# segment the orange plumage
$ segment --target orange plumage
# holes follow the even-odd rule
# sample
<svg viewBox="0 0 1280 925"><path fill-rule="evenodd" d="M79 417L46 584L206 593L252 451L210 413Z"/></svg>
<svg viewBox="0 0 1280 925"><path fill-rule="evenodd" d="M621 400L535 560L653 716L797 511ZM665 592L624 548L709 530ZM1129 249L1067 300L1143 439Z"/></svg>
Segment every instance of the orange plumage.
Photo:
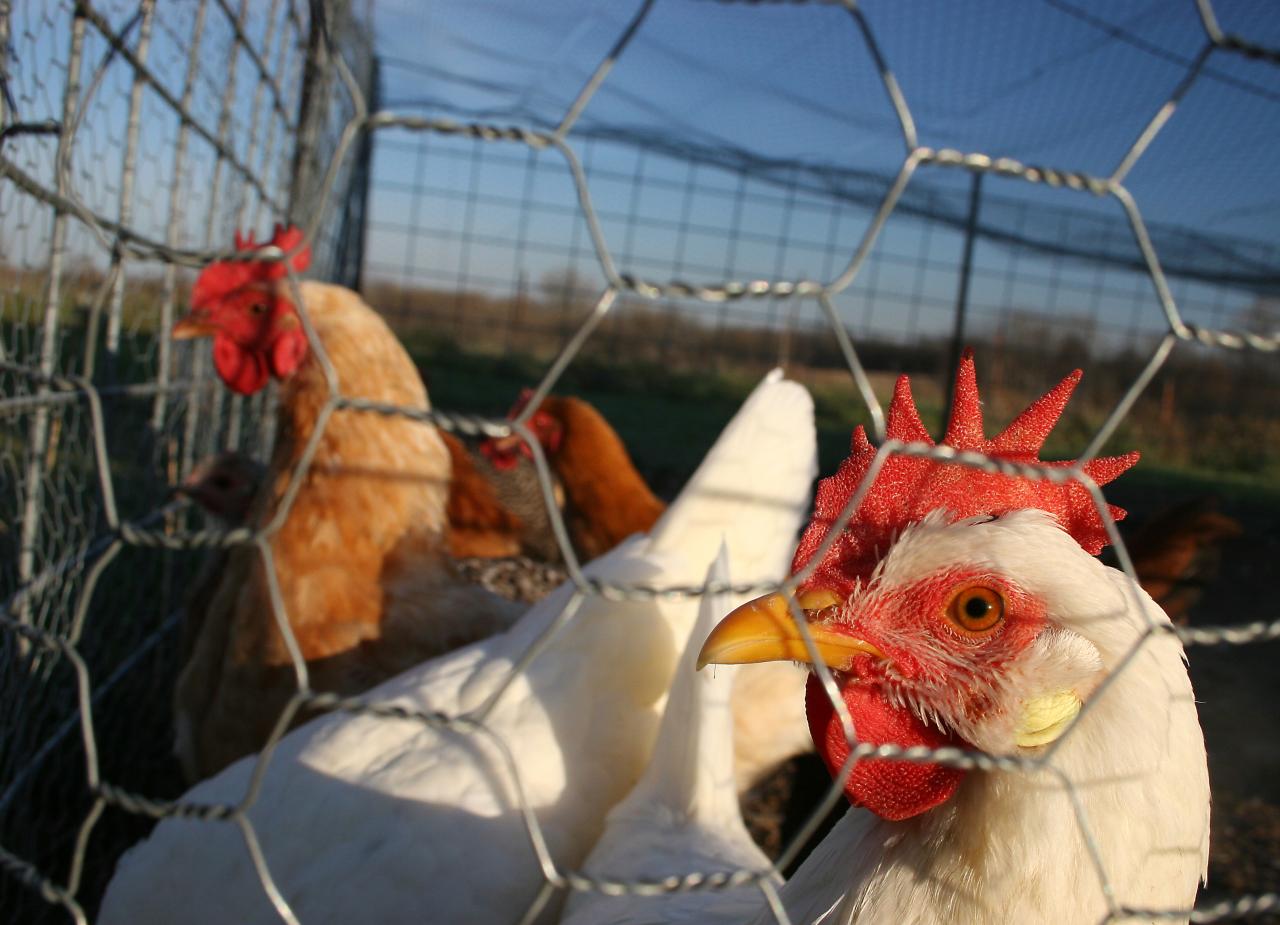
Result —
<svg viewBox="0 0 1280 925"><path fill-rule="evenodd" d="M529 428L541 444L549 464L571 542L579 559L585 562L604 554L630 535L649 530L665 510L665 504L654 495L634 465L620 436L596 408L577 397L549 395L529 421ZM517 435L486 441L481 450L494 470L493 477L502 497L504 479L528 475L530 452ZM543 556L548 548L559 553L549 535L550 526L547 522L540 531L526 530L521 540L524 551ZM535 493L528 477L520 479L525 494ZM526 392L513 410L513 415L520 411L531 395Z"/></svg>
<svg viewBox="0 0 1280 925"><path fill-rule="evenodd" d="M460 580L452 569L444 535L451 470L450 454L435 427L403 417L338 408L329 416L287 511L283 506L331 392L314 349L280 348L281 339L302 329L285 281L256 275L240 286L214 286L209 277L233 265L213 264L197 284L192 312L175 327L174 337L213 335L216 367L226 383L249 388L269 374L281 379L276 444L263 484L249 512L249 522L261 526L283 521L262 543L229 549L223 574L209 598L192 655L181 674L175 697L178 753L188 775L197 780L260 748L300 685L280 622L286 620L306 665L310 689L353 695L431 656L488 635L507 626L521 608ZM298 286L309 319L334 371L341 394L417 410L428 408L426 392L410 358L380 316L346 288L305 281ZM274 609L263 554L277 579L280 613Z"/></svg>
<svg viewBox="0 0 1280 925"><path fill-rule="evenodd" d="M608 551L630 535L649 530L665 510L665 504L654 495L636 469L621 438L595 407L578 398L552 395L545 400L539 410L558 421L561 429L560 446L551 455L550 464L564 489L566 522L575 550L583 561L588 561Z"/></svg>

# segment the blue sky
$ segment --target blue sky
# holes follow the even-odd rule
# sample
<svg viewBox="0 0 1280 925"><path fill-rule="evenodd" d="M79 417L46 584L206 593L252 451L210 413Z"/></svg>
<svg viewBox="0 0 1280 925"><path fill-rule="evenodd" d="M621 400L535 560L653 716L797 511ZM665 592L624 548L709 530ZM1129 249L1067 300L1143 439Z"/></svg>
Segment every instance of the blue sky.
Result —
<svg viewBox="0 0 1280 925"><path fill-rule="evenodd" d="M1026 0L980 3L873 2L865 12L915 116L923 143L1011 156L1030 162L1101 173L1110 169L1179 80L1204 38L1193 4L1164 0ZM851 17L834 7L659 1L584 117L584 125L598 123L661 131L749 148L765 156L880 168L892 167L901 159L896 122ZM441 75L433 80L401 79L389 68L387 99L405 105L422 100L455 105L460 111L552 125L638 4L573 2L533 5L505 0L471 0L465 3L379 3L374 6L379 53L433 68ZM1154 220L1208 222L1232 232L1268 234L1276 226L1243 218L1280 201L1280 163L1259 154L1280 140L1280 71L1273 65L1218 53L1171 123L1132 175L1131 186ZM1223 26L1266 44L1280 47L1280 19L1268 2L1219 3ZM485 92L443 75L490 83L504 89Z"/></svg>
<svg viewBox="0 0 1280 925"><path fill-rule="evenodd" d="M584 114L572 142L586 163L609 244L622 269L649 278L713 282L732 277L830 277L845 263L866 224L866 209L787 186L789 163L883 174L895 170L904 154L900 131L866 47L847 13L831 6L660 0ZM978 3L870 0L865 12L914 115L922 142L1098 173L1109 171L1178 81L1204 40L1192 0L1024 0ZM590 284L601 280L562 160L554 152L389 131L377 136L369 273L416 284L507 293L568 265ZM488 0L379 0L371 5L377 51L384 59L384 104L398 110L539 127L552 127L638 7L636 2ZM1220 52L1127 181L1148 221L1271 243L1280 241L1280 68ZM976 253L974 305L994 325L1014 311L1044 311L1133 333L1155 331L1161 320L1143 275L1018 254L983 241ZM867 267L841 307L857 326L905 337L946 328L955 299L961 234L899 215L892 218ZM74 165L77 193L107 215L118 209L120 148L131 73L118 62L109 69L85 119ZM58 117L70 13L38 18L39 3L18 4L11 83L24 119ZM143 131L133 223L162 237L170 199L176 119L150 91L144 94ZM1071 234L1090 236L1092 216L1119 216L1116 202L990 176L985 183L984 221L1035 224L1044 206L1072 208ZM267 229L273 216L239 185L224 186L213 210L209 146L193 141L184 242L204 244L205 216L215 210L214 240L224 242L236 221ZM675 145L690 143L775 164L782 183L598 139L611 131ZM38 264L47 254L45 210L0 190L0 206L11 262ZM193 110L213 126L227 78L228 25L216 9L210 16ZM150 63L171 90L183 84L190 6L161 3ZM1280 23L1272 0L1215 0L1223 27L1266 45L1280 46ZM1175 290L1192 320L1225 325L1248 304L1253 294L1174 280ZM935 191L962 210L969 177L961 171L925 168L913 180L909 196ZM256 76L242 55L234 87L237 149L246 154ZM8 141L6 153L37 176L49 176L53 141L35 137ZM759 302L732 307L743 319L771 320L784 308ZM86 62L103 61L107 45L90 30ZM263 34L265 5L250 3L249 33ZM1132 253L1125 235L1106 246ZM125 9L110 14L118 28L129 16ZM71 248L93 251L84 235ZM1280 264L1273 248L1262 264Z"/></svg>
<svg viewBox="0 0 1280 925"><path fill-rule="evenodd" d="M197 121L211 132L217 132L225 93L231 88L230 147L271 187L283 182L289 142L267 94L258 94L259 74L243 52L230 64L233 35L230 18L215 4L208 4L190 109ZM81 99L85 101L71 163L72 190L89 207L113 219L119 214L123 160L133 71L94 28L87 27L81 57ZM16 104L11 117L22 121L61 120L71 40L71 4L30 0L13 4L8 86ZM233 172L225 171L215 192L212 147L192 132L185 163L189 179L177 191L185 218L180 227L181 244L203 246L212 213L212 234L219 244L229 242L236 223L269 227L272 212ZM149 236L164 240L174 185L173 171L179 124L172 108L148 87L141 95L140 128L131 224ZM171 1L157 4L146 66L171 95L181 98L186 78L195 4ZM48 259L48 208L0 187L0 227L5 230L8 262L31 265ZM31 135L5 140L5 155L40 182L52 187L56 136ZM266 55L288 95L296 97L300 58L277 23ZM136 48L139 32L136 4L104 4L98 7L114 30L124 31L131 47ZM260 47L267 34L270 3L248 2L244 29ZM75 254L97 254L101 248L73 223L69 247Z"/></svg>
<svg viewBox="0 0 1280 925"><path fill-rule="evenodd" d="M848 14L833 7L660 0L580 121L575 148L588 162L592 192L614 255L626 269L651 279L823 275L841 267L866 222L864 211L832 212L823 198L804 195L788 217L786 187L752 180L747 214L732 214L736 173L701 166L694 177L681 159L637 155L632 146L585 141L591 135L618 129L645 137L739 150L761 159L881 172L896 170L904 154L900 130L868 51ZM883 52L900 82L924 144L1015 157L1028 163L1108 174L1178 82L1205 39L1193 4L1164 1L1030 0L980 3L871 2L864 8ZM473 142L388 134L377 141L372 274L445 287L502 289L567 263L591 278L593 263L562 166L553 151L532 159L521 146L491 146L477 157ZM637 8L636 3L563 2L537 5L504 0L470 0L466 3L376 3L375 30L384 65L384 104L392 108L539 127L552 127ZM1219 52L1127 182L1148 221L1273 242L1280 230L1280 159L1268 155L1280 141L1280 67ZM1130 332L1155 330L1162 319L1141 275L1025 260L993 246L978 247L974 299L994 322L1006 308L1085 316ZM899 335L945 328L954 296L961 235L895 217L852 295L850 313ZM984 189L1010 216L1043 203L1111 217L1123 214L1115 201L989 176ZM1280 45L1280 20L1265 2L1220 2L1216 6L1224 28L1270 46ZM1175 280L1175 290L1194 320L1226 324L1253 296ZM959 171L925 168L911 185L962 198L969 178ZM531 220L517 205L530 197L539 204ZM780 237L812 242L813 247L778 244ZM1133 251L1127 236L1112 246Z"/></svg>

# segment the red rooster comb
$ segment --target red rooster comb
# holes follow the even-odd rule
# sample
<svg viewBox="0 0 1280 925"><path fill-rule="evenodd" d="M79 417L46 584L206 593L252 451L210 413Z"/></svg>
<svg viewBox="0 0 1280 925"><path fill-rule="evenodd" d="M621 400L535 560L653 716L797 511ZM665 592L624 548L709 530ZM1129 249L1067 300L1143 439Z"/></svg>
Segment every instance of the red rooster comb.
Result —
<svg viewBox="0 0 1280 925"><path fill-rule="evenodd" d="M520 454L531 459L533 455L531 449L514 433L504 438L488 438L480 444L479 450L497 470L509 470L518 464ZM558 452L563 436L563 431L559 421L552 415L540 409L531 416L528 422L528 427L549 454ZM532 388L523 388L507 415L508 420L513 420L522 413L535 393Z"/></svg>
<svg viewBox="0 0 1280 925"><path fill-rule="evenodd" d="M224 297L231 293L256 283L272 282L283 278L288 274L284 261L251 261L216 261L205 268L197 279L192 294L192 305L200 306ZM252 232L245 236L236 230L234 237L235 248L240 251L253 250L266 245L275 245L287 254L295 250L304 238L303 232L295 226L286 227L276 224L270 241L257 243ZM309 246L301 249L288 258L288 262L296 273L302 273L310 264L311 254Z"/></svg>
<svg viewBox="0 0 1280 925"><path fill-rule="evenodd" d="M1033 508L1050 512L1086 551L1095 556L1108 542L1104 523L1087 489L1076 480L1060 483L1022 478L924 458L893 455L888 458L843 531L805 586L828 587L846 595L860 579L865 581L901 530L934 510L945 509L959 518ZM998 459L1039 464L1038 454L1082 376L1078 369L1030 406L991 441L985 437L972 353L966 350L957 372L953 409L941 444L960 450L976 451ZM852 435L852 452L833 476L820 482L815 500L815 515L802 537L793 561L793 573L806 565L861 482L877 453L860 424ZM887 437L901 441L934 444L922 424L905 375L898 379L888 414ZM1093 459L1082 470L1100 485L1110 482L1138 461L1138 452L1122 456ZM1113 519L1124 518L1125 510L1109 504ZM1063 468L1075 465L1071 460L1044 464Z"/></svg>

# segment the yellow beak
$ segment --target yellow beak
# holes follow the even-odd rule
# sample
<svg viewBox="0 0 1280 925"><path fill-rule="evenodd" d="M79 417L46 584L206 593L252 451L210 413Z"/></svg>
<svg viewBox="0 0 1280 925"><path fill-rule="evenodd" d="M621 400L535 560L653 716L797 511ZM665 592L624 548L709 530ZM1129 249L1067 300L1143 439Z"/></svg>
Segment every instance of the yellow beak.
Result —
<svg viewBox="0 0 1280 925"><path fill-rule="evenodd" d="M172 339L181 340L212 336L217 333L217 328L200 315L192 313L178 320L174 325L171 332Z"/></svg>
<svg viewBox="0 0 1280 925"><path fill-rule="evenodd" d="M751 601L734 610L719 623L708 637L699 654L697 665L699 669L708 664L740 664L782 660L791 660L812 663L812 659L790 610L788 596L775 593ZM807 624L819 657L826 666L835 670L847 670L856 655L869 654L882 659L886 657L878 648L870 643L830 629L822 623L810 619ZM810 614L838 602L838 597L831 591L819 589L802 593L795 599L800 608Z"/></svg>

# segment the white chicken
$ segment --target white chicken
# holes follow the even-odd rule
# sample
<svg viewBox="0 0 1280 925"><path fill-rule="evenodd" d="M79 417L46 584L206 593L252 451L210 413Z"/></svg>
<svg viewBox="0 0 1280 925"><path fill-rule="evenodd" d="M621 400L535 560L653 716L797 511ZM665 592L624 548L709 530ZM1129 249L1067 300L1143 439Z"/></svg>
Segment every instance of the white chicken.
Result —
<svg viewBox="0 0 1280 925"><path fill-rule="evenodd" d="M709 594L703 598L697 623L675 674L650 763L639 783L608 815L605 831L584 864L583 873L600 881L623 882L678 880L693 872L711 875L750 871L772 880L772 864L752 840L740 815L734 765L734 712L731 703L736 667L696 674L695 667L701 643L724 611L725 595ZM632 925L697 922L712 905L720 918L746 918L761 902L761 887L749 882L705 892L664 892L653 895L613 895L600 891L575 892L569 898L561 925ZM724 547L707 574L707 584L729 584L728 553Z"/></svg>
<svg viewBox="0 0 1280 925"><path fill-rule="evenodd" d="M864 759L854 764L844 786L852 808L781 891L791 922L872 925L1015 922L1048 925L1094 925L1116 909L1135 910L1135 921L1174 920L1191 907L1208 862L1209 789L1204 745L1181 646L1161 609L1130 579L1093 558L1107 539L1101 519L1080 484L1034 481L898 455L887 460L847 527L796 593L819 657L830 669L860 744L958 748L1028 759L1045 756L1053 769L965 770L932 763ZM993 440L985 439L971 356L959 370L956 406L943 443L1019 462L1033 462L1080 376L1077 370ZM711 633L700 658L703 663L810 658L783 596L772 595L737 609ZM876 454L859 428L849 460L819 487L815 518L801 542L793 568L807 566ZM806 709L817 748L833 772L845 765L851 747L825 689L811 677ZM903 377L891 406L888 431L891 438L928 441ZM1087 462L1083 470L1101 485L1137 461L1131 456ZM741 915L711 909L702 922L743 922Z"/></svg>
<svg viewBox="0 0 1280 925"><path fill-rule="evenodd" d="M295 915L304 923L514 922L536 899L545 877L521 811L526 806L536 817L549 857L564 868L579 865L599 835L608 809L631 788L645 767L675 664L696 619L696 599L678 598L613 602L593 594L572 610L573 587L564 586L531 610L509 631L414 668L371 692L367 700L428 714L483 716L483 728L437 728L417 720L357 715L326 715L284 738L262 776L260 792L249 813L271 875ZM736 537L729 556L732 573L740 583L776 582L786 573L787 559L805 511L817 462L811 400L804 389L774 372L752 393L683 491L648 535L633 538L586 569L596 580L665 586L698 584L723 535ZM278 922L237 825L169 818L122 860L102 904L102 924ZM186 794L187 802L236 803L247 794L257 764L247 758ZM521 656L548 635L549 645L522 668ZM542 911L545 920L559 911L553 902Z"/></svg>

